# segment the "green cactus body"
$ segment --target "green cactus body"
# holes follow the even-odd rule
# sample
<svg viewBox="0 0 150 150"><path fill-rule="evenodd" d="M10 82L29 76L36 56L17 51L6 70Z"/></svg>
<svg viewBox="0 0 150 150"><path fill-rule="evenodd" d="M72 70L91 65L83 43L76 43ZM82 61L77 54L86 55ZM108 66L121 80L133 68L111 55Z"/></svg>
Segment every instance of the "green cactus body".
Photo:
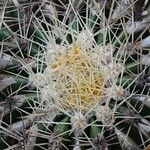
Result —
<svg viewBox="0 0 150 150"><path fill-rule="evenodd" d="M96 0L92 1L86 0L75 1L69 0L61 0L57 1L51 0L35 0L31 1L25 0L11 0L13 1L0 2L0 99L0 149L39 150L112 150L148 150L150 143L150 67L149 59L150 51L150 36L149 32L150 10L149 12L150 5L148 1L142 1L117 0Z"/></svg>

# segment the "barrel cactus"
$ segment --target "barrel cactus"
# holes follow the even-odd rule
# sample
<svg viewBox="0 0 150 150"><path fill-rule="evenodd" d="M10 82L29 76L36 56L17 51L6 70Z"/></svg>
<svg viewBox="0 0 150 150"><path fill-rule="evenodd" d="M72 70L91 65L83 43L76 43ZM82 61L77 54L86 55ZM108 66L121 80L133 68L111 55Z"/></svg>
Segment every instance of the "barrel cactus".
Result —
<svg viewBox="0 0 150 150"><path fill-rule="evenodd" d="M12 0L0 1L0 48L1 46L0 56L0 149L25 150L96 150L146 150L150 149L150 45L150 2L146 0L82 0L78 1L74 0Z"/></svg>

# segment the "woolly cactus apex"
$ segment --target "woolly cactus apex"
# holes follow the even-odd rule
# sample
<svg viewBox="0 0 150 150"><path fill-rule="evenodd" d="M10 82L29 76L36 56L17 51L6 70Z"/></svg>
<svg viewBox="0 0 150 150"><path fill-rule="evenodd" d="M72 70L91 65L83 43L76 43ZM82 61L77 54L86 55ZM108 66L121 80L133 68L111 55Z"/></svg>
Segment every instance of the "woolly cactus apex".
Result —
<svg viewBox="0 0 150 150"><path fill-rule="evenodd" d="M149 109L150 105L149 92L149 43L149 5L148 1L140 0L133 1L117 0L95 0L91 1L87 0L74 1L70 0L39 0L41 1L33 0L28 3L26 0L14 0L10 3L7 2L1 6L2 11L0 34L1 55L0 62L0 74L2 74L0 85L0 110L1 114L0 127L2 134L0 141L0 149L27 149L31 150L36 149L63 150L121 150L146 149L150 143L149 126ZM14 95L21 96L14 100ZM131 22L131 27L127 24ZM147 11L145 15L143 11Z"/></svg>
<svg viewBox="0 0 150 150"><path fill-rule="evenodd" d="M103 80L103 76L102 65L100 64L95 65L93 61L88 54L88 51L87 53L82 51L82 46L77 44L78 43L74 43L71 45L71 50L61 53L57 54L55 60L48 66L50 70L51 74L51 81L50 86L52 91L57 92L58 97L65 99L60 101L60 103L65 107L72 107L76 108L81 107L81 109L86 109L91 106L90 105L90 100L93 96L94 100L92 103L97 103L95 102L99 99L98 98L102 93ZM79 102L77 102L77 99L79 99Z"/></svg>
<svg viewBox="0 0 150 150"><path fill-rule="evenodd" d="M90 38L90 40L84 35L90 34L85 29L79 33L75 42L70 45L66 46L61 46L57 45L55 46L49 45L47 48L48 52L54 56L53 59L46 57L49 55L45 55L46 59L51 60L48 64L44 74L49 74L49 78L46 82L50 84L49 85L50 90L54 92L60 98L59 103L64 107L68 109L72 107L76 109L79 107L80 109L85 110L91 109L91 105L95 105L101 98L100 98L103 94L103 90L105 82L116 79L121 72L122 72L124 68L121 64L115 62L112 57L114 51L112 47L108 45L109 46L95 47L93 49L93 39ZM97 59L99 61L94 61ZM96 49L96 52L93 51ZM88 45L87 40L89 43ZM56 96L51 96L54 97Z"/></svg>

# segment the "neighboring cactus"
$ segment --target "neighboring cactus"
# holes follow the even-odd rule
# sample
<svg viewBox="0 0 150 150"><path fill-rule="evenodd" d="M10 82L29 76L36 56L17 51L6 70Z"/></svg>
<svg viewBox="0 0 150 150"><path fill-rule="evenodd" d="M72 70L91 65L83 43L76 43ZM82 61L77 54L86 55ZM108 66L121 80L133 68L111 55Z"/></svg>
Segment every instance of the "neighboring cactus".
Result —
<svg viewBox="0 0 150 150"><path fill-rule="evenodd" d="M85 0L76 1L66 0L42 0L36 1L24 0L0 1L1 10L0 23L0 41L1 45L0 58L0 145L0 149L18 149L37 150L39 149L60 150L134 150L149 149L150 143L150 57L150 36L149 31L150 23L150 2L142 0L142 5L140 0L95 0L91 1Z"/></svg>

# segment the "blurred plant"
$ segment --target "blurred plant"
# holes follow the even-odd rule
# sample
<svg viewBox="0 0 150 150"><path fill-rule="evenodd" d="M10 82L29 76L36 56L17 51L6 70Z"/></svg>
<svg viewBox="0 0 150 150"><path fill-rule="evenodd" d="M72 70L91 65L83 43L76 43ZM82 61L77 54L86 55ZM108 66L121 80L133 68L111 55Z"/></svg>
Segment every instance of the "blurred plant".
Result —
<svg viewBox="0 0 150 150"><path fill-rule="evenodd" d="M1 48L0 55L0 132L0 149L32 149L66 150L70 149L75 150L102 150L112 149L133 150L148 149L150 142L150 115L149 111L150 103L150 74L149 49L150 45L149 22L150 5L149 1L130 0L94 0L90 1L86 0L75 1L71 0L57 1L49 0L16 0L8 1L0 2L1 13L0 20L0 43Z"/></svg>

